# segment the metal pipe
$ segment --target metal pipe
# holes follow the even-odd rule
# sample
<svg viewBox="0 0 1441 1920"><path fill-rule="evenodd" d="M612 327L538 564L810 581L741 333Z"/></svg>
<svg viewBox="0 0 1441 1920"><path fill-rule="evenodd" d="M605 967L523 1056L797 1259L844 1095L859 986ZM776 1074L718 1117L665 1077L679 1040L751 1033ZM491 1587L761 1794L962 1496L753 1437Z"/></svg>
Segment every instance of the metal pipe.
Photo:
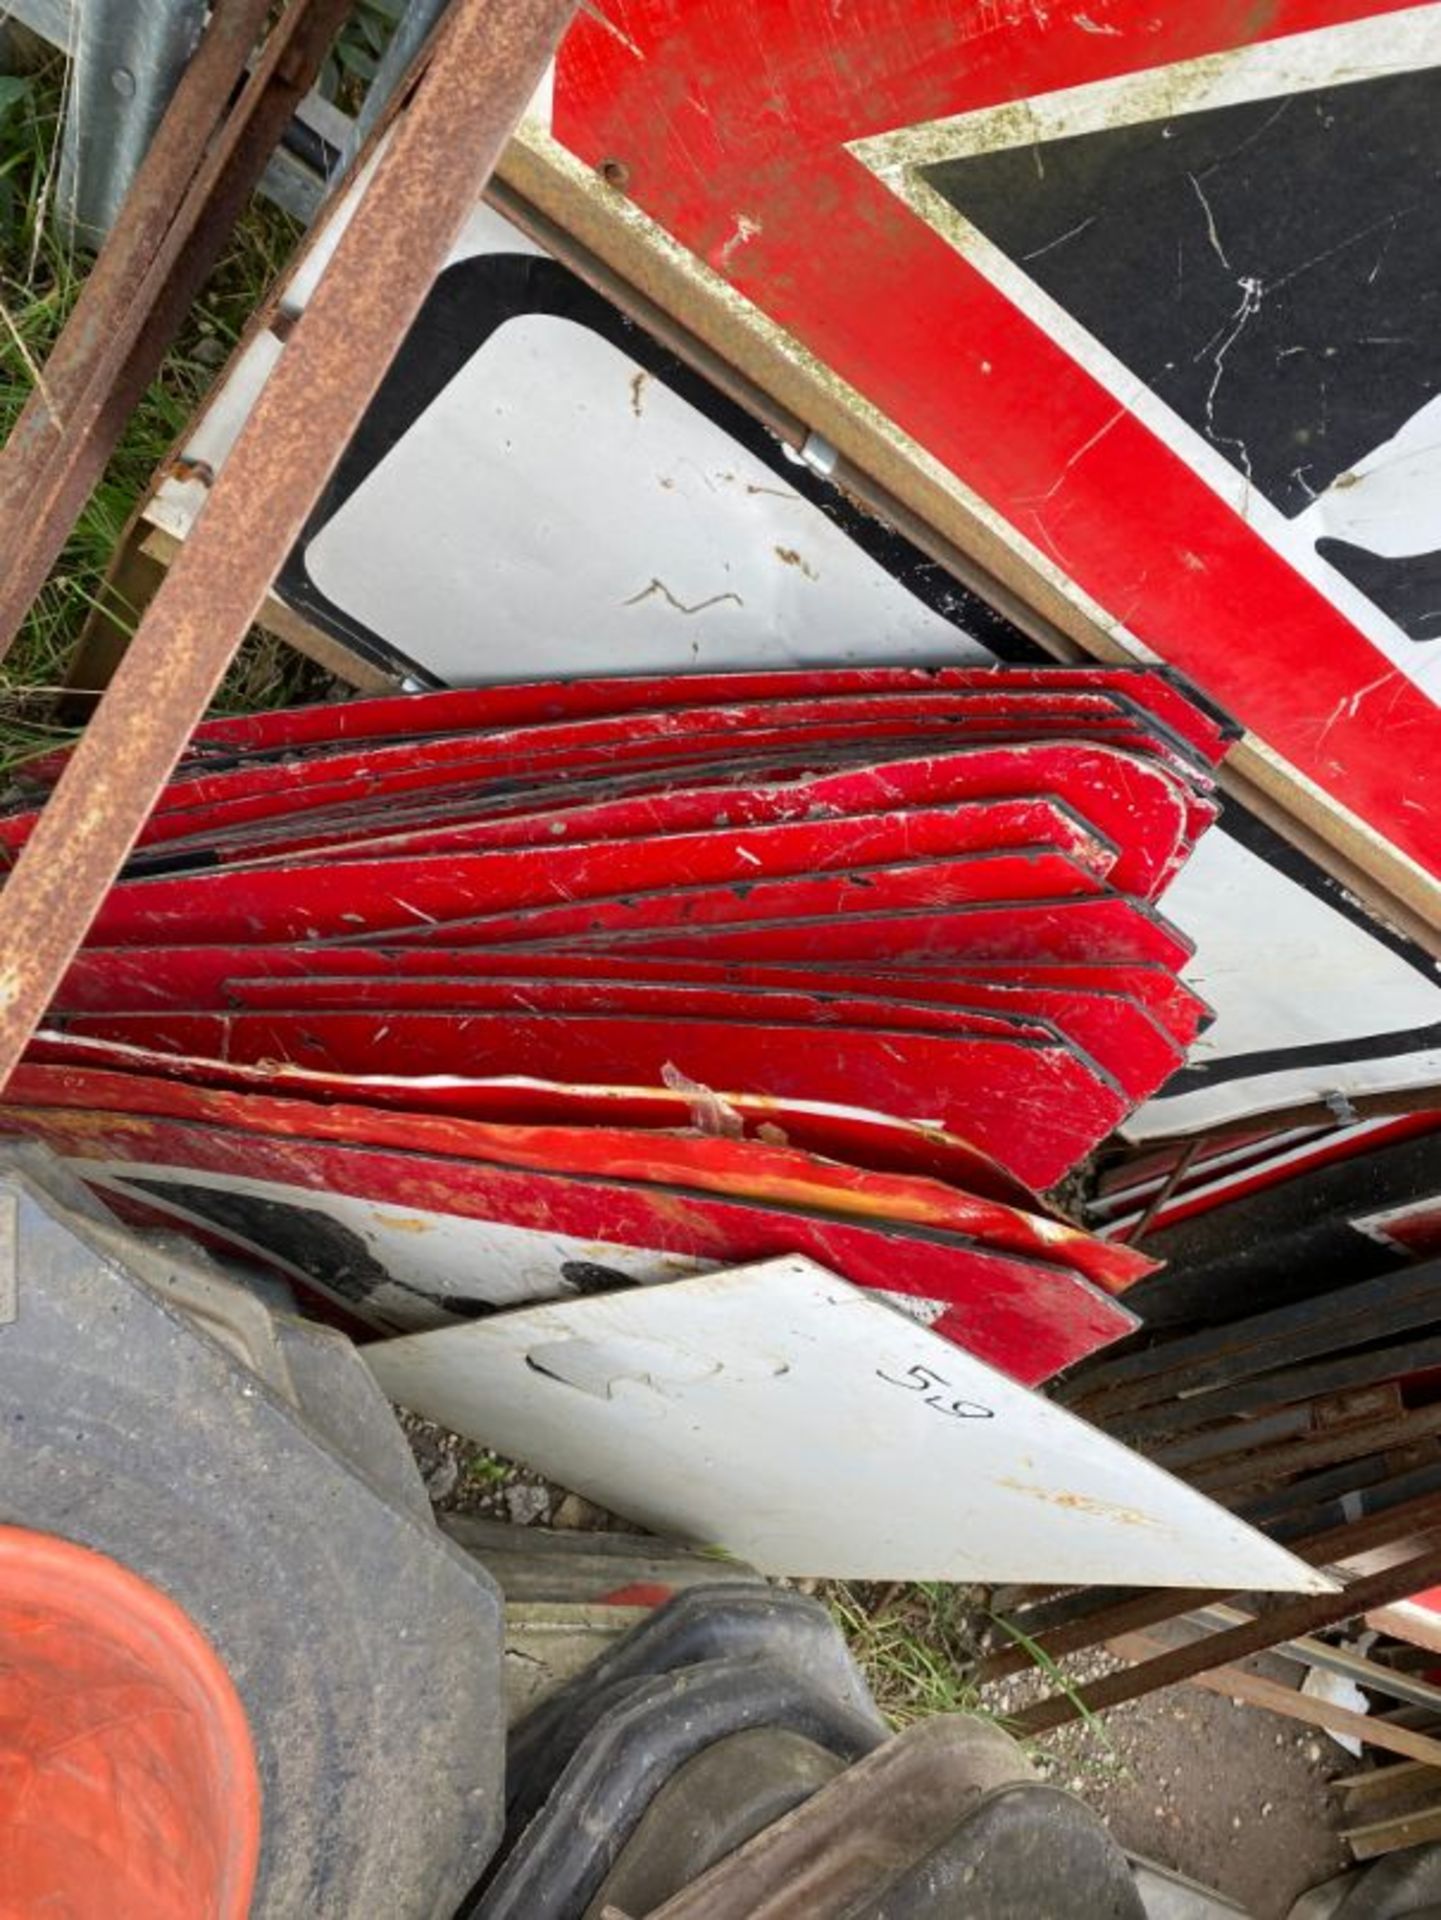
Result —
<svg viewBox="0 0 1441 1920"><path fill-rule="evenodd" d="M0 897L0 1083L9 1078L164 783L369 402L536 86L573 10L573 0L458 0L407 113L402 116L346 232L219 477L189 540L152 603L91 725L78 744Z"/></svg>

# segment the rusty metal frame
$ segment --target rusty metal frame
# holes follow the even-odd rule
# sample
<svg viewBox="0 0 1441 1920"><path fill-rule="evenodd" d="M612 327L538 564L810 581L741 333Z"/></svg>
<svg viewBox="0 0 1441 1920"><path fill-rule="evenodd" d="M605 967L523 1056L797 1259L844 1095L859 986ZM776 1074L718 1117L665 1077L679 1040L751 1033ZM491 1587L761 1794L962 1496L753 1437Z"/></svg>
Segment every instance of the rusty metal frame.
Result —
<svg viewBox="0 0 1441 1920"><path fill-rule="evenodd" d="M217 259L277 140L317 73L348 7L345 0L293 0L271 34L233 109L225 112L269 9L263 0L231 0L219 9L179 87L118 221L0 457L0 547L7 559L0 591L0 658L7 649L194 298Z"/></svg>
<svg viewBox="0 0 1441 1920"><path fill-rule="evenodd" d="M1372 1456L1414 1448L1419 1442L1441 1435L1441 1406L1434 1405L1400 1412L1392 1418L1319 1434L1288 1445L1270 1447L1257 1453L1241 1452L1223 1458L1217 1465L1194 1470L1185 1476L1191 1483L1214 1498L1250 1490L1288 1478ZM1245 1422L1237 1439L1243 1438Z"/></svg>
<svg viewBox="0 0 1441 1920"><path fill-rule="evenodd" d="M1344 1737L1435 1766L1441 1763L1441 1742L1430 1735L1380 1717L1336 1706L1246 1667L1224 1666L1189 1676L1189 1684ZM1161 1652L1165 1641L1140 1633L1120 1639L1112 1649L1122 1656L1139 1659Z"/></svg>
<svg viewBox="0 0 1441 1920"><path fill-rule="evenodd" d="M1028 1738L1198 1676L1424 1590L1441 1582L1441 1546L1434 1544L1403 1561L1349 1583L1336 1592L1304 1595L1281 1603L1237 1625L1174 1648L1073 1691L1046 1697L1014 1717L1010 1730Z"/></svg>
<svg viewBox="0 0 1441 1920"><path fill-rule="evenodd" d="M1215 1591L1166 1589L1135 1592L1002 1649L982 1660L973 1678L983 1684L1026 1670L1034 1661L1032 1647L1039 1645L1048 1660L1092 1648L1123 1634L1161 1624L1217 1599ZM1337 1564L1413 1537L1423 1537L1441 1528L1441 1493L1428 1493L1293 1544L1292 1550L1313 1565Z"/></svg>
<svg viewBox="0 0 1441 1920"><path fill-rule="evenodd" d="M91 724L82 737L0 899L0 1082L8 1079L186 742L408 328L534 90L573 11L573 0L456 0L411 103L379 160L354 216L238 440L181 555L157 593ZM100 398L92 377L86 397Z"/></svg>

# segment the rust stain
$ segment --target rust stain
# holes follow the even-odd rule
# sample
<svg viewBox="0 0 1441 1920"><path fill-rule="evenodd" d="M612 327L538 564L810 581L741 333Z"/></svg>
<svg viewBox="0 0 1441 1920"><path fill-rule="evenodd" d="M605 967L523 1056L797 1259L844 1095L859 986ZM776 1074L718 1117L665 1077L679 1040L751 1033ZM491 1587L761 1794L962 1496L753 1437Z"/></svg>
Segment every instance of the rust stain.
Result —
<svg viewBox="0 0 1441 1920"><path fill-rule="evenodd" d="M784 565L798 569L806 578L813 581L818 578L817 573L796 549L777 545L774 548L775 555Z"/></svg>
<svg viewBox="0 0 1441 1920"><path fill-rule="evenodd" d="M638 370L630 379L630 405L632 413L638 419L642 417L644 411L643 394L650 377L644 370Z"/></svg>
<svg viewBox="0 0 1441 1920"><path fill-rule="evenodd" d="M739 607L743 607L744 603L740 596L733 591L719 592L693 604L683 603L661 579L653 577L647 586L621 604L627 607L638 605L656 595L660 596L676 611L686 616L691 616L728 601L732 601Z"/></svg>
<svg viewBox="0 0 1441 1920"><path fill-rule="evenodd" d="M997 1484L1066 1510L1089 1514L1126 1526L1155 1527L1158 1523L1154 1518L1135 1509L1117 1505L1091 1496L1059 1489L1046 1488L1019 1480L1007 1478L1000 1480Z"/></svg>
<svg viewBox="0 0 1441 1920"><path fill-rule="evenodd" d="M214 466L207 461L181 454L171 464L170 471L173 477L182 482L195 480L208 489L213 486L216 476Z"/></svg>
<svg viewBox="0 0 1441 1920"><path fill-rule="evenodd" d="M395 1231L418 1235L422 1235L432 1231L434 1223L414 1216L386 1213L374 1208L373 1217L377 1225Z"/></svg>
<svg viewBox="0 0 1441 1920"><path fill-rule="evenodd" d="M693 1255L691 1249L685 1249L689 1257L703 1257L701 1243L709 1224L703 1215L698 1216L684 1198L676 1194L660 1193L647 1197L656 1217L687 1235L696 1235L696 1244Z"/></svg>
<svg viewBox="0 0 1441 1920"><path fill-rule="evenodd" d="M1260 38L1272 28L1277 10L1277 0L1251 0L1242 9L1239 24L1239 35L1242 40L1248 41Z"/></svg>
<svg viewBox="0 0 1441 1920"><path fill-rule="evenodd" d="M12 1123L21 1123L34 1131L60 1135L80 1141L113 1139L120 1125L115 1115L71 1110L7 1105L4 1110L3 1119L7 1131L12 1130Z"/></svg>

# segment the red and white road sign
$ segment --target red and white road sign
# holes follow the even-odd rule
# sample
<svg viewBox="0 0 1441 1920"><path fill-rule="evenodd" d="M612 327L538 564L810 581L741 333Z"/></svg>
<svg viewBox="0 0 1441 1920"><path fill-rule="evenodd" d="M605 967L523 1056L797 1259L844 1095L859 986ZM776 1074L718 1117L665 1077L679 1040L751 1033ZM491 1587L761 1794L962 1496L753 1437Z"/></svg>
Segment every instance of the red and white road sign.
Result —
<svg viewBox="0 0 1441 1920"><path fill-rule="evenodd" d="M1433 877L1441 877L1441 507L1441 354L1435 322L1441 286L1434 194L1441 139L1441 7L1380 0L1279 0L1263 9L1128 0L763 0L740 11L683 0L602 0L579 16L556 62L547 139L624 190L626 201L908 438L1017 552L1112 633L1180 668L1317 789Z"/></svg>

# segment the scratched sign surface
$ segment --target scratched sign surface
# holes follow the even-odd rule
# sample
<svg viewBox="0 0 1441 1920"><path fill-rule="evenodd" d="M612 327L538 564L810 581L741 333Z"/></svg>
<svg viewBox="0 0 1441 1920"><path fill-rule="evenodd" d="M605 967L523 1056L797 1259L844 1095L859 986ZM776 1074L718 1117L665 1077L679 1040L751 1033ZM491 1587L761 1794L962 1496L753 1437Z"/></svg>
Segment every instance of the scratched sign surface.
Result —
<svg viewBox="0 0 1441 1920"><path fill-rule="evenodd" d="M581 17L560 53L550 112L551 138L590 167L622 168L626 198L939 462L1014 549L1108 626L1187 671L1283 760L1431 877L1441 876L1441 595L1441 235L1433 214L1441 146L1441 6L1282 0L1263 7L1157 0L858 0L839 9L819 0L721 10L689 0L607 0Z"/></svg>
<svg viewBox="0 0 1441 1920"><path fill-rule="evenodd" d="M605 220L636 234L646 261L688 261L699 301L770 327L863 397L1025 564L1128 647L1161 655L1241 721L1274 765L1295 769L1286 804L1355 824L1420 878L1441 876L1441 585L1441 432L1441 246L1434 205L1441 8L1292 0L1268 7L1022 0L804 0L709 11L692 0L605 0L579 17L521 136ZM424 684L805 665L1037 659L1033 644L840 490L490 207L479 206L277 585L289 603L360 652ZM1129 1128L1140 1139L1433 1083L1441 1071L1441 996L1435 962L1234 801L1164 903L1198 948L1186 977L1217 1011L1216 1026ZM216 468L280 347L267 331L234 364L185 453ZM184 538L205 488L172 472L148 509L153 521ZM342 221L330 217L283 295L287 311L303 307Z"/></svg>
<svg viewBox="0 0 1441 1920"><path fill-rule="evenodd" d="M727 1548L771 1575L1228 1585L1321 1591L1328 1579L1153 1464L807 1259L782 1258L621 1294L505 1312L480 1323L369 1345L364 1356L392 1399L511 1454L656 1530Z"/></svg>

